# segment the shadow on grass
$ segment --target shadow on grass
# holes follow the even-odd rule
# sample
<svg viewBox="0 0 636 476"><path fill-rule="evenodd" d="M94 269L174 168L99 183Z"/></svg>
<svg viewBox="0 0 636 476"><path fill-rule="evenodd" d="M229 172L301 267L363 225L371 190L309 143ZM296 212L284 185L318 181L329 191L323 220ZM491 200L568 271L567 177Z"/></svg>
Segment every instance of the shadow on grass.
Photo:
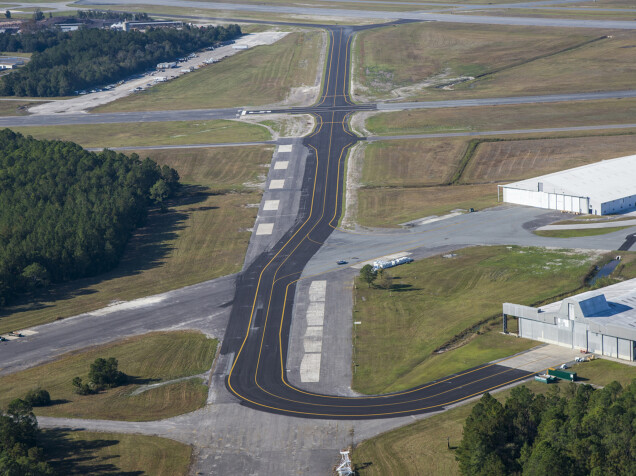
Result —
<svg viewBox="0 0 636 476"><path fill-rule="evenodd" d="M38 438L38 443L44 450L45 458L58 474L69 475L87 475L106 474L122 476L142 476L144 471L123 472L112 462L107 462L119 457L113 454L102 456L98 454L100 450L120 444L118 440L110 439L94 439L88 440L71 438L74 432L80 431L66 428L43 430Z"/></svg>
<svg viewBox="0 0 636 476"><path fill-rule="evenodd" d="M84 278L65 283L53 285L46 289L42 289L19 297L13 305L0 309L0 322L6 316L19 317L20 313L43 309L51 306L47 302L72 299L76 297L97 293L92 287L102 282L126 276L136 275L146 270L160 266L173 249L169 242L177 237L179 231L183 229L190 213L201 210L218 208L216 207L193 207L183 210L177 210L173 208L188 205L193 205L204 202L210 196L219 194L201 186L182 186L179 195L167 203L169 208L167 213L162 213L158 207L150 210L145 224L134 231L117 266L112 270L94 277Z"/></svg>
<svg viewBox="0 0 636 476"><path fill-rule="evenodd" d="M159 382L162 380L158 378L143 378L136 376L127 375L126 385L147 385Z"/></svg>

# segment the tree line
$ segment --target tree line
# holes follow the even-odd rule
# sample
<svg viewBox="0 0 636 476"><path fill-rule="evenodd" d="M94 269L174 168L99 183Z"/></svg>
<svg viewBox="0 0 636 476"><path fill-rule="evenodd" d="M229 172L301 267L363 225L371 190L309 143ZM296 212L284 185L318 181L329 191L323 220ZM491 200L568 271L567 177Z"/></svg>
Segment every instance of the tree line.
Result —
<svg viewBox="0 0 636 476"><path fill-rule="evenodd" d="M110 10L89 10L78 10L76 13L77 18L85 20L90 19L103 19L108 20L131 21L147 21L151 19L148 14L143 12L137 12L133 13L129 12L122 12Z"/></svg>
<svg viewBox="0 0 636 476"><path fill-rule="evenodd" d="M180 177L175 170L165 165L161 167L149 158L142 160L135 154L128 156L108 150L97 153L87 151L75 143L58 141L41 141L5 129L0 132L0 248L0 306L7 304L18 294L51 282L60 282L101 273L116 266L134 229L142 223L152 202L159 203L175 192Z"/></svg>
<svg viewBox="0 0 636 476"><path fill-rule="evenodd" d="M181 29L151 29L147 32L133 31L128 32L104 29L83 29L73 32L54 32L49 30L13 35L6 33L0 34L0 50L33 52L31 59L25 66L1 78L0 85L0 95L13 96L53 97L70 95L77 91L114 82L144 71L157 64L215 44L235 38L242 34L239 25L224 26L196 28L187 26Z"/></svg>
<svg viewBox="0 0 636 476"><path fill-rule="evenodd" d="M55 474L51 466L45 462L42 448L37 446L37 439L39 432L37 421L31 406L26 400L16 399L8 405L7 409L0 409L0 474L10 476L17 475L44 476L51 476Z"/></svg>
<svg viewBox="0 0 636 476"><path fill-rule="evenodd" d="M514 388L503 405L487 393L478 402L465 422L462 440L456 455L462 474L491 476L517 474L522 475L542 475L551 474L563 476L635 475L636 470L636 378L625 389L616 381L598 390L588 385L569 384L563 396L555 385L547 395L536 395L525 386Z"/></svg>

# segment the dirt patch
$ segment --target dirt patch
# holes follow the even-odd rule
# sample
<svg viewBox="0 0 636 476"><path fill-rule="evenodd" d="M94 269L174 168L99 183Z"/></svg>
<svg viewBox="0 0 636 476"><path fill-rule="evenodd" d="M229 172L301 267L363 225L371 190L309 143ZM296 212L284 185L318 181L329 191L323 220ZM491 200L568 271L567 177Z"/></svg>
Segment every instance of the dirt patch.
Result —
<svg viewBox="0 0 636 476"><path fill-rule="evenodd" d="M268 129L272 136L273 141L282 138L291 138L304 137L313 131L315 124L315 120L314 116L307 114L296 115L284 114L260 114L258 115L248 115L242 116L241 120L247 122L258 124Z"/></svg>
<svg viewBox="0 0 636 476"><path fill-rule="evenodd" d="M373 133L366 128L366 124L368 119L373 116L381 113L377 111L364 111L362 112L358 112L352 115L350 121L350 126L353 132L358 135L364 137L374 136L377 135Z"/></svg>
<svg viewBox="0 0 636 476"><path fill-rule="evenodd" d="M356 228L356 219L358 206L357 197L365 151L368 144L361 142L357 142L350 150L347 162L346 192L345 195L345 212L341 223L341 227L347 229L352 229Z"/></svg>

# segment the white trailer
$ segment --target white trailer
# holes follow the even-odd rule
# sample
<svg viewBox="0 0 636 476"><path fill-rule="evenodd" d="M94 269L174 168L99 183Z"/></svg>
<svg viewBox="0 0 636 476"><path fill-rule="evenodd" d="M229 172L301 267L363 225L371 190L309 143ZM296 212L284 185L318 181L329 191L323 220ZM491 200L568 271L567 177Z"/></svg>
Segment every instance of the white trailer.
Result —
<svg viewBox="0 0 636 476"><path fill-rule="evenodd" d="M413 262L413 259L405 256L400 257L390 260L377 260L373 262L373 267L374 271L394 267L403 264Z"/></svg>

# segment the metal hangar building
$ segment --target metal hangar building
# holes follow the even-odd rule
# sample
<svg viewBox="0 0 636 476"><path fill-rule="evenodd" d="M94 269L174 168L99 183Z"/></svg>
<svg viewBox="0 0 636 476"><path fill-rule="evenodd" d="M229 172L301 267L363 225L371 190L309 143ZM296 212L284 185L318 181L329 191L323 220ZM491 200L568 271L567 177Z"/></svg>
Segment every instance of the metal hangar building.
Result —
<svg viewBox="0 0 636 476"><path fill-rule="evenodd" d="M503 193L504 202L555 210L586 214L603 215L623 212L636 209L636 155L623 157L599 162L521 181L498 186L499 196Z"/></svg>
<svg viewBox="0 0 636 476"><path fill-rule="evenodd" d="M597 290L590 291L553 303L537 308L508 303L503 303L504 331L507 332L508 319L515 316L518 320L518 333L520 337L582 350L601 355L632 361L636 360L636 279L632 279Z"/></svg>

